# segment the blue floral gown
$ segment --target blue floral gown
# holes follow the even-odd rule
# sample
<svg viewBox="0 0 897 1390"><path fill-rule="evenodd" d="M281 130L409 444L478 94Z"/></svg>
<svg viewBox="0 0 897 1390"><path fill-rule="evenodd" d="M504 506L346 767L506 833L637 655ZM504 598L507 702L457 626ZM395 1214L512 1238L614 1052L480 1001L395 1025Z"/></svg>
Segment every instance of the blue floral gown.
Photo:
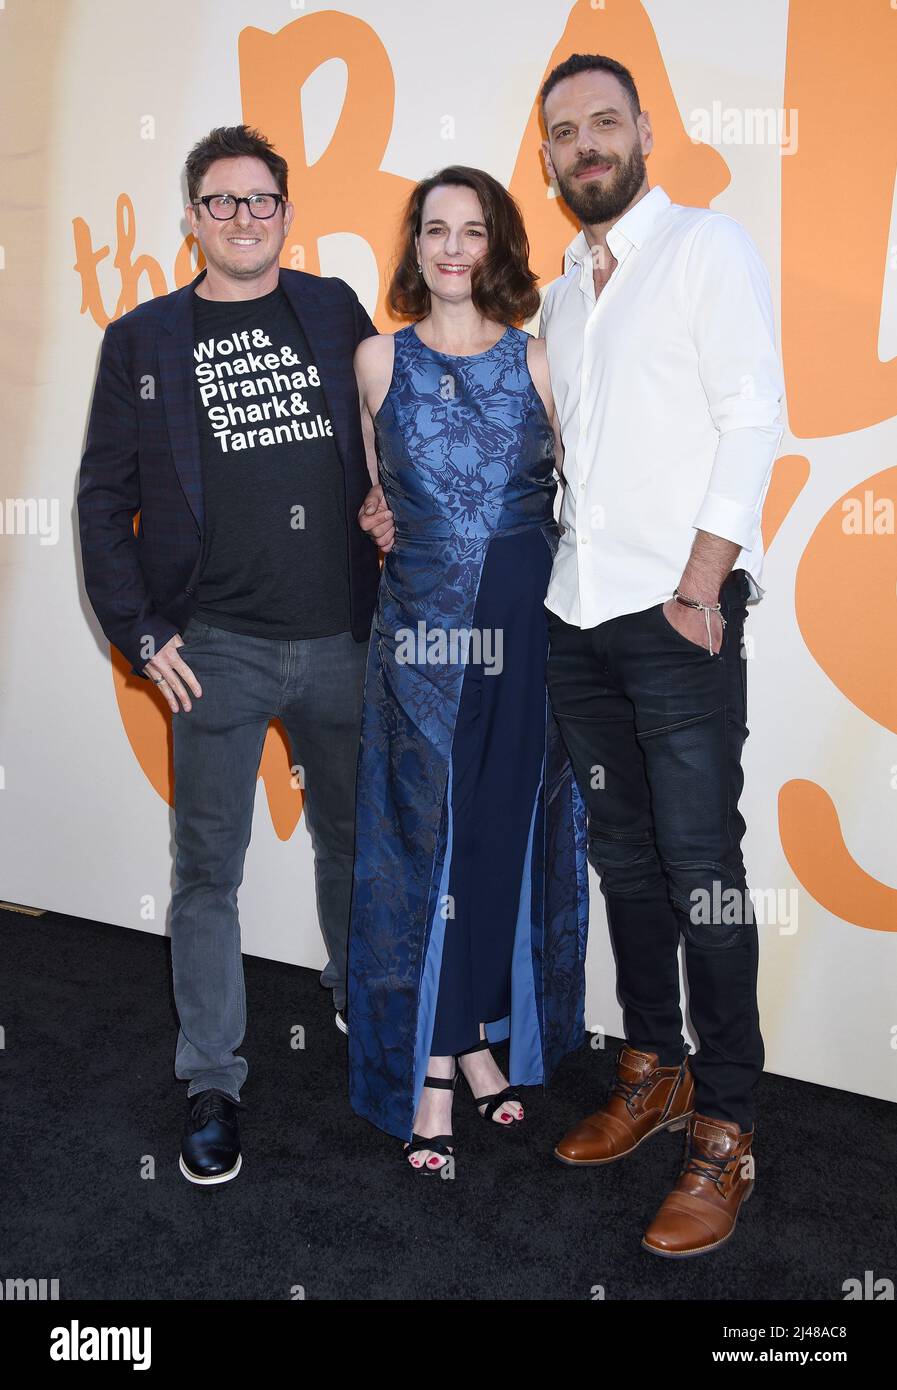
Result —
<svg viewBox="0 0 897 1390"><path fill-rule="evenodd" d="M351 1106L395 1137L410 1139L429 1057L459 1051L477 1041L481 1020L492 1043L509 1038L508 1080L514 1085L545 1084L562 1058L583 1041L584 966L588 919L585 809L550 706L545 681L548 640L544 599L557 542L553 431L527 366L528 334L512 326L488 351L466 357L441 354L423 344L411 324L395 335L394 377L374 422L381 483L395 519L395 545L385 558L371 634L357 778L356 853L349 944L349 1053Z"/></svg>

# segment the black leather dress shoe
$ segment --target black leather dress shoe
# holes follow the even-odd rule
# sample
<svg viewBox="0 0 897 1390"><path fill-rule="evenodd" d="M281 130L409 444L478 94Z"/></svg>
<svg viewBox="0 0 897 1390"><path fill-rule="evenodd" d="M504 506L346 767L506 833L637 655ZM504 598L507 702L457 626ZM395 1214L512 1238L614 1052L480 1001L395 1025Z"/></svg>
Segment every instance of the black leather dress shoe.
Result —
<svg viewBox="0 0 897 1390"><path fill-rule="evenodd" d="M237 1176L241 1167L241 1158L237 1111L242 1106L229 1095L218 1089L208 1089L188 1097L188 1106L179 1164L181 1172L188 1181L201 1185L211 1185L229 1181Z"/></svg>

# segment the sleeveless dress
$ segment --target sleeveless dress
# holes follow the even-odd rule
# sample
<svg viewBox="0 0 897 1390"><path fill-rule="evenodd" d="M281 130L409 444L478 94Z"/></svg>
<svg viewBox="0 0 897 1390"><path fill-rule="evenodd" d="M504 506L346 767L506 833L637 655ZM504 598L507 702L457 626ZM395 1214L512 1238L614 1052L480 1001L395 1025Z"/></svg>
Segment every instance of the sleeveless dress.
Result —
<svg viewBox="0 0 897 1390"><path fill-rule="evenodd" d="M562 1058L584 1040L584 969L588 916L585 809L546 694L548 631L544 599L560 531L554 517L554 435L527 365L528 333L513 327L488 351L460 358L427 348L410 325L396 333L393 378L374 423L381 484L395 519L395 546L385 557L371 633L357 774L356 844L348 973L350 1101L355 1111L394 1136L409 1140L430 1056L457 1052L477 1041L481 1020L492 1043L509 1039L508 1077L512 1086L546 1083Z"/></svg>

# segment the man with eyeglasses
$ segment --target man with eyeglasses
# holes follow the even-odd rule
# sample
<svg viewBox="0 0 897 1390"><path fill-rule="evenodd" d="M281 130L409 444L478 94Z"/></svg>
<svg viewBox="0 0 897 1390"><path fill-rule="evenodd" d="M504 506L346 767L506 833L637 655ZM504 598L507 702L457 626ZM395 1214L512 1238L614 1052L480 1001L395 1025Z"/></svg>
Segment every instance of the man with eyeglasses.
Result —
<svg viewBox="0 0 897 1390"><path fill-rule="evenodd" d="M391 514L367 473L353 363L356 345L377 331L351 288L343 281L280 268L279 261L293 218L285 162L259 132L241 126L216 129L193 147L186 161L189 224L205 259L205 268L189 286L139 306L106 328L82 465L78 504L86 588L105 634L160 691L173 713L176 873L171 920L172 982L180 1024L174 1071L189 1084L180 1168L187 1180L205 1186L235 1178L242 1164L237 1113L248 1064L239 1054L246 1018L237 895L250 835L258 769L268 723L278 717L287 730L314 851L318 916L329 958L320 982L332 989L337 1023L346 1032L345 973L354 845L355 783L365 665L379 573L375 542L391 532Z"/></svg>

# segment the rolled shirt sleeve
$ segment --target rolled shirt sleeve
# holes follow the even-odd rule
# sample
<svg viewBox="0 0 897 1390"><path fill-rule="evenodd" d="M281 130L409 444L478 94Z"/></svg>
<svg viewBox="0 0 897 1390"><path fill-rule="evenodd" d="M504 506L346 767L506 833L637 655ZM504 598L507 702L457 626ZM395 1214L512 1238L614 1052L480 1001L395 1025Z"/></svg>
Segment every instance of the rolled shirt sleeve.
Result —
<svg viewBox="0 0 897 1390"><path fill-rule="evenodd" d="M760 524L762 506L783 431L784 380L777 351L769 276L753 241L741 225L725 215L716 215L700 225L693 239L685 275L689 328L698 356L698 370L719 440L707 490L693 522L694 527L731 541L747 549L755 544Z"/></svg>

